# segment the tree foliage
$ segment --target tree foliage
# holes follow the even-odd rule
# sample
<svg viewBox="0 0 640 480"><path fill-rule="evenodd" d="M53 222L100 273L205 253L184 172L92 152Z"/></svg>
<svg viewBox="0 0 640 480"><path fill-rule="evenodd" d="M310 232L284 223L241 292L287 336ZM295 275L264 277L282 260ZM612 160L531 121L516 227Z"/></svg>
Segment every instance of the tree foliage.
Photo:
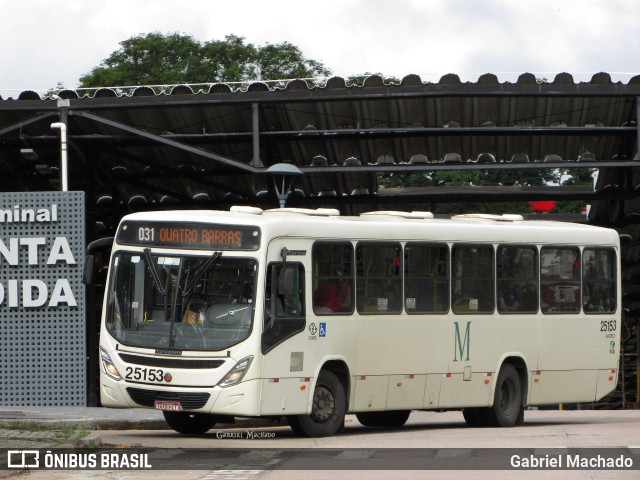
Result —
<svg viewBox="0 0 640 480"><path fill-rule="evenodd" d="M243 37L228 34L224 40L198 41L191 36L178 33L164 34L157 32L132 37L119 43L120 47L80 79L80 87L186 84L269 80L326 76L332 73L321 62L306 58L299 48L288 42L258 46L246 42Z"/></svg>
<svg viewBox="0 0 640 480"><path fill-rule="evenodd" d="M378 175L378 182L382 188L405 187L463 187L504 186L541 186L554 184L563 185L590 185L593 181L592 177L593 169L576 169L570 170L544 169L535 169L449 170L442 170L430 172L382 173ZM505 213L532 213L531 203L526 201L514 202L450 202L434 204L424 204L415 207L441 214L482 213L500 214ZM557 202L551 213L581 213L585 202L575 201Z"/></svg>

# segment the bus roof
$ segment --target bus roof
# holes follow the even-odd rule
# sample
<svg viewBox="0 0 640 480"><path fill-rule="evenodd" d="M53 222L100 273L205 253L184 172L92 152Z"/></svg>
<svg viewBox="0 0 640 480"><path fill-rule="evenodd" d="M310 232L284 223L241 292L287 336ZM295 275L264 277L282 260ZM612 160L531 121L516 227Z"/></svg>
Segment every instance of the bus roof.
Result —
<svg viewBox="0 0 640 480"><path fill-rule="evenodd" d="M357 216L340 216L338 211L333 209L276 209L264 211L254 207L232 207L232 211L201 210L140 212L128 215L121 220L165 222L177 225L190 221L195 222L248 225L257 226L262 230L264 239L290 236L302 238L325 239L386 240L393 241L406 240L417 241L470 242L479 241L495 243L509 242L559 244L590 244L619 245L618 233L611 229L582 224L542 220L524 220L518 215L497 215L477 214L457 215L449 219L435 218L428 212L401 212L391 211L371 212Z"/></svg>

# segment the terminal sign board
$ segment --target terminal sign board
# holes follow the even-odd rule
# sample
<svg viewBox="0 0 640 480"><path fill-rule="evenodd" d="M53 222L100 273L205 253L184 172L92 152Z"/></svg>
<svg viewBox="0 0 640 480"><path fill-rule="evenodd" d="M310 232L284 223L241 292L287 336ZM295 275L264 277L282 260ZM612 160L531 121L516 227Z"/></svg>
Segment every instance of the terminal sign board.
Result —
<svg viewBox="0 0 640 480"><path fill-rule="evenodd" d="M22 192L0 194L0 332L0 405L85 405L85 357L85 290L82 280L85 247L84 192Z"/></svg>

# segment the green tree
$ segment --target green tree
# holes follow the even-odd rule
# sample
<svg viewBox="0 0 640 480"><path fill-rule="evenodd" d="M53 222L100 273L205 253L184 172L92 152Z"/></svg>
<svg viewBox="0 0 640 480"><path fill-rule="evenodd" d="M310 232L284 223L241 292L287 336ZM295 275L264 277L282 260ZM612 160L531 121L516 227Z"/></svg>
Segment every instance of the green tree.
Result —
<svg viewBox="0 0 640 480"><path fill-rule="evenodd" d="M298 78L310 78L330 75L331 71L318 61L306 59L299 48L288 42L284 42L279 44L268 44L257 49L256 62L258 78L265 80L287 79Z"/></svg>
<svg viewBox="0 0 640 480"><path fill-rule="evenodd" d="M469 187L496 186L540 186L560 180L560 172L550 169L520 170L496 169L498 170L442 170L430 172L390 173L378 173L378 181L380 186L385 188L400 187ZM447 202L417 205L418 208L442 214L479 213L531 213L531 207L527 201L515 202L467 202Z"/></svg>
<svg viewBox="0 0 640 480"><path fill-rule="evenodd" d="M579 168L575 169L567 170L563 172L561 184L564 186L577 185L593 185L594 179L593 177L595 169L591 168ZM570 213L577 214L584 213L584 209L586 205L586 201L578 201L575 200L571 201L558 201L552 211L554 213Z"/></svg>
<svg viewBox="0 0 640 480"><path fill-rule="evenodd" d="M190 83L208 83L253 80L274 80L292 78L325 76L331 73L321 62L306 58L299 48L288 42L257 47L250 43L246 43L243 37L228 35L224 40L198 41L191 36L178 33L164 34L157 32L132 37L119 43L120 47L80 79L80 87L143 85L160 85Z"/></svg>

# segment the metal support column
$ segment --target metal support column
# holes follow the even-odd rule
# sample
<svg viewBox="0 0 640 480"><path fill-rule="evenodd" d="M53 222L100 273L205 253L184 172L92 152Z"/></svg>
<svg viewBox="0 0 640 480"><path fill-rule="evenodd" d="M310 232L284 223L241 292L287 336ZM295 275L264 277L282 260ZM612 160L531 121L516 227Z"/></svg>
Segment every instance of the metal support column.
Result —
<svg viewBox="0 0 640 480"><path fill-rule="evenodd" d="M252 133L253 151L253 155L251 163L251 166L256 167L262 167L263 164L260 158L260 140L259 117L259 104L255 101L252 105Z"/></svg>
<svg viewBox="0 0 640 480"><path fill-rule="evenodd" d="M636 107L636 132L637 136L636 143L636 160L640 160L640 96L638 96L635 101Z"/></svg>

